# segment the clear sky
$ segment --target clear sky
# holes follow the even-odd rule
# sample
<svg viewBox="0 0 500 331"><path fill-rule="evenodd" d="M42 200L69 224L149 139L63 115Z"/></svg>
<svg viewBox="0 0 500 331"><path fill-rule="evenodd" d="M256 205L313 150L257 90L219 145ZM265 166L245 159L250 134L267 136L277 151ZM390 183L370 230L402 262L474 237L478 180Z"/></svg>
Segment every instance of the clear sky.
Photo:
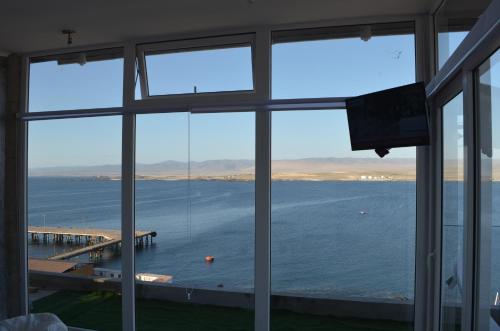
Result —
<svg viewBox="0 0 500 331"><path fill-rule="evenodd" d="M359 38L300 42L273 45L272 53L272 98L286 98L351 96L415 82L415 56L413 35L396 36L374 37L365 43ZM255 152L255 117L254 113L196 114L165 114L141 115L137 117L137 160L143 163L153 163L168 160L186 161L188 153L188 135L190 140L191 160L199 161L214 159L253 159ZM55 62L38 63L31 65L29 103L30 111L36 111L121 106L122 96L123 63L120 59L84 64L59 65ZM118 164L121 160L121 117L106 117L32 122L29 126L29 167L110 164ZM248 48L184 53L150 56L147 60L148 72L152 94L190 92L195 85L198 91L231 90L252 88L250 52ZM321 111L280 112L273 114L273 159L292 159L310 157L376 157L372 151L351 152L345 110ZM391 157L415 157L415 148L392 150Z"/></svg>

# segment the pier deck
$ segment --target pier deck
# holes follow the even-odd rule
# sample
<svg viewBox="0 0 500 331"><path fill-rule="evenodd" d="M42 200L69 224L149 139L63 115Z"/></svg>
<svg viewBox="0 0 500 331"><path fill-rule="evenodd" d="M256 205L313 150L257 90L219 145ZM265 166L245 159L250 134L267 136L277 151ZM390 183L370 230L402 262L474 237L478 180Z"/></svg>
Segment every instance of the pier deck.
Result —
<svg viewBox="0 0 500 331"><path fill-rule="evenodd" d="M90 254L101 253L106 247L117 246L121 243L121 231L117 230L112 230L88 228L56 227L48 227L28 226L28 232L32 237L32 241L39 241L40 235L43 239L43 242L53 241L59 243L85 243L86 246L70 251L59 254L48 258L50 260L62 260L88 253ZM145 240L147 245L156 235L156 231L135 231L135 241L136 245L143 245Z"/></svg>

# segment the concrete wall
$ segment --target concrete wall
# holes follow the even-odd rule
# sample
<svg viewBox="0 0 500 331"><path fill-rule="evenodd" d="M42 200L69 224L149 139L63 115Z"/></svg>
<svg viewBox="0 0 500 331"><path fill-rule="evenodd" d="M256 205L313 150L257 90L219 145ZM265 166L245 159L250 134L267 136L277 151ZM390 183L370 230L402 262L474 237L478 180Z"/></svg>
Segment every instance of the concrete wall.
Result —
<svg viewBox="0 0 500 331"><path fill-rule="evenodd" d="M7 86L6 77L7 57L0 57L0 320L6 318L7 312L7 290L8 286L6 256L6 237L4 208L5 198L5 190L3 185L5 178L5 119L4 117L6 112L7 100Z"/></svg>
<svg viewBox="0 0 500 331"><path fill-rule="evenodd" d="M271 308L306 314L332 316L346 318L355 318L375 320L389 320L403 322L409 322L413 320L413 302L393 299L347 298L338 298L330 299L301 297L288 295L272 295L271 300ZM136 298L164 300L172 302L188 303L250 309L254 309L254 294L222 290L190 289L190 298L188 299L186 288L165 284L157 284L142 282L136 282ZM43 272L30 272L30 285L41 289L54 290L97 291L119 291L121 283L116 279L106 279L94 277Z"/></svg>
<svg viewBox="0 0 500 331"><path fill-rule="evenodd" d="M19 111L20 99L20 81L21 75L20 56L10 55L4 62L4 82L6 87L4 91L4 108L1 114L0 135L0 188L0 196L3 200L0 206L1 242L0 246L3 251L4 255L0 260L4 269L0 273L0 288L4 289L3 294L7 304L0 304L0 313L6 314L7 317L17 316L23 313L22 307L24 300L22 296L24 275L21 271L21 235L19 229L19 215L18 195L19 189L17 181L18 145L18 126L15 114Z"/></svg>

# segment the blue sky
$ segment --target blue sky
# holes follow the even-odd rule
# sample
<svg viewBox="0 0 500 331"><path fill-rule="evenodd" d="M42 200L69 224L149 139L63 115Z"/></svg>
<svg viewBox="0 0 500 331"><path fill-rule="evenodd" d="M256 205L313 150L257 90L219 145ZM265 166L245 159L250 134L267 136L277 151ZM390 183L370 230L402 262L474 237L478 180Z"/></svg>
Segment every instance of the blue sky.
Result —
<svg viewBox="0 0 500 331"><path fill-rule="evenodd" d="M413 35L374 37L365 42L358 38L278 44L273 46L272 73L272 98L286 98L352 96L409 83L415 82L415 60ZM188 151L188 123L190 123L191 160L200 161L214 159L254 159L255 115L251 113L193 115L177 113L142 115L137 117L137 158L139 162L152 163L167 160L186 161ZM32 122L29 126L29 167L107 164L116 164L121 162L121 117L106 117ZM121 106L122 98L122 60L113 60L60 66L53 62L32 64L30 76L30 111L36 111ZM152 56L147 62L152 93L172 93L188 91L196 84L198 91L231 90L252 87L250 54L249 49L242 48L233 50L193 52L182 54ZM291 159L309 157L376 157L372 151L351 152L346 117L344 110L322 111L279 112L273 114L273 159ZM415 148L393 149L391 157L415 157Z"/></svg>

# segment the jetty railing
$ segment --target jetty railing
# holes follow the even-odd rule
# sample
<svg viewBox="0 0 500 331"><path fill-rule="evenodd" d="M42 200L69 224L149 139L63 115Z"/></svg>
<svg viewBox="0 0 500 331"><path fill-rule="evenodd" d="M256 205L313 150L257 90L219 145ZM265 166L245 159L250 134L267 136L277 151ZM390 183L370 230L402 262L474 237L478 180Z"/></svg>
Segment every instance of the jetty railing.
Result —
<svg viewBox="0 0 500 331"><path fill-rule="evenodd" d="M69 244L84 245L84 246L49 257L48 260L60 260L67 259L88 253L91 260L101 259L105 248L112 247L119 249L121 245L121 231L117 230L112 230L88 228L56 227L48 227L28 226L28 234L31 238L32 242L38 242L60 244ZM135 231L135 242L136 246L141 246L150 244L157 235L155 231Z"/></svg>

